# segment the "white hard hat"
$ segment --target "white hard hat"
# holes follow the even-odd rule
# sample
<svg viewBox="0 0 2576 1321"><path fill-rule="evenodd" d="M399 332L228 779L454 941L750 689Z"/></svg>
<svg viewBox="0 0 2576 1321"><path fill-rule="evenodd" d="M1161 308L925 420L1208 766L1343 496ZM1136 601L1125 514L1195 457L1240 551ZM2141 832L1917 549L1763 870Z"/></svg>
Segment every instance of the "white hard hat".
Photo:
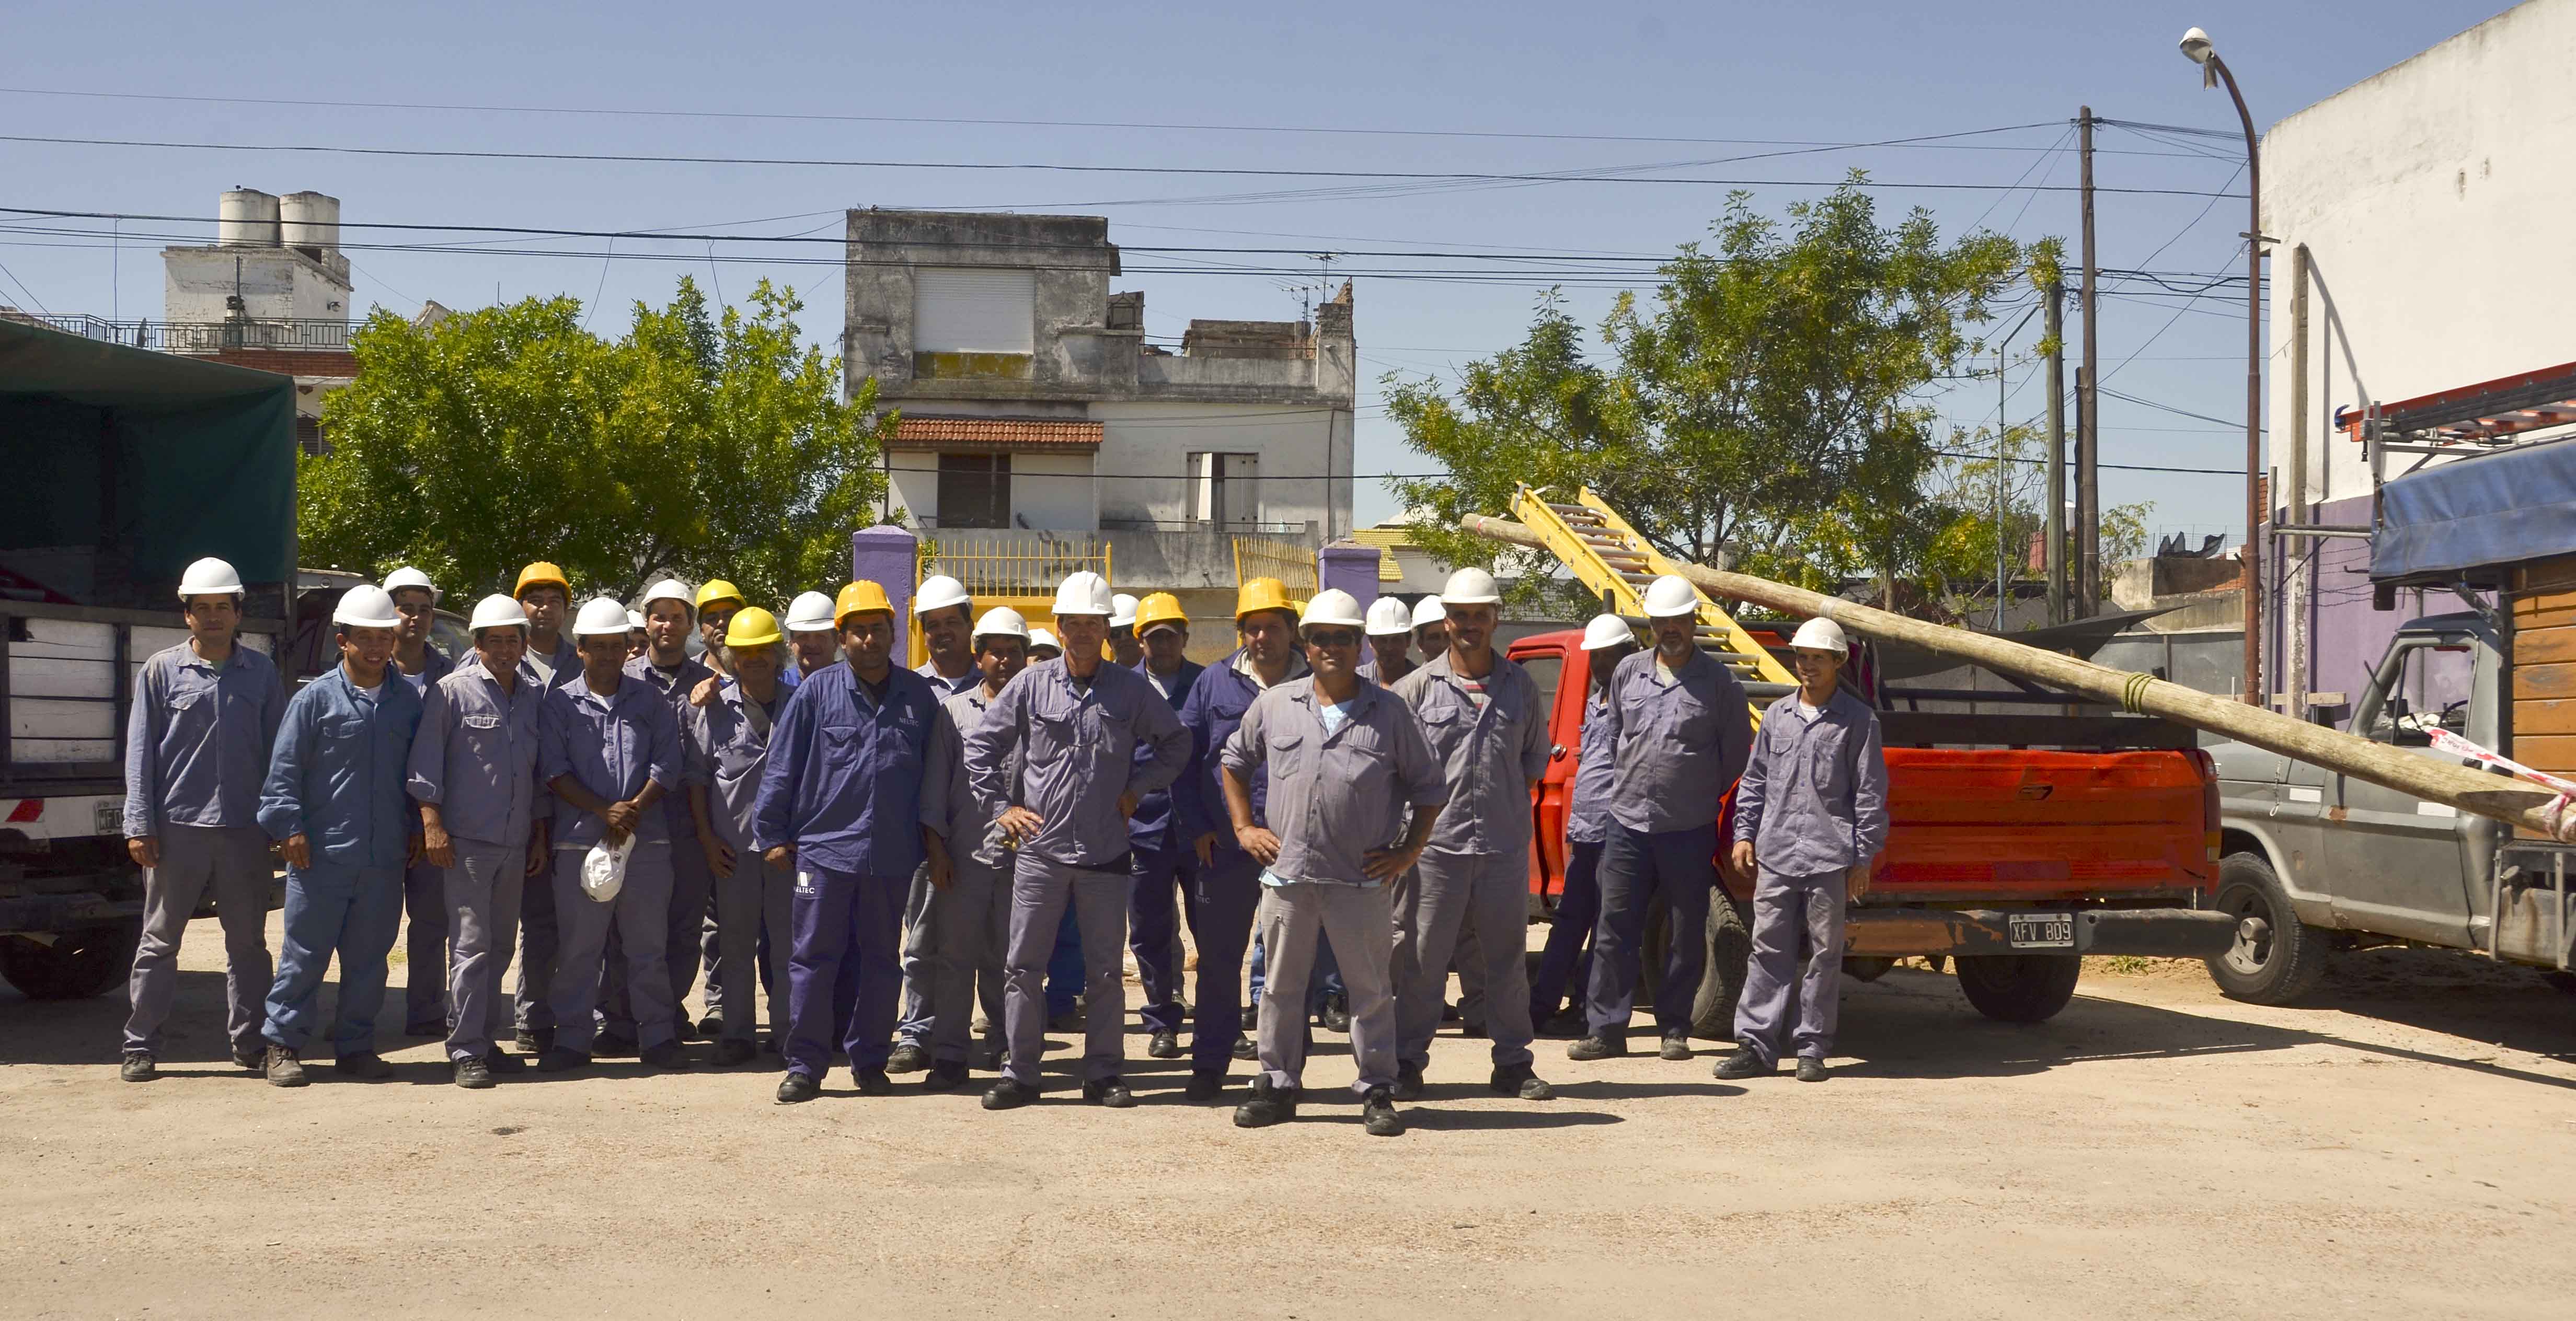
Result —
<svg viewBox="0 0 2576 1321"><path fill-rule="evenodd" d="M1844 631L1838 623L1828 618L1816 617L1808 620L1797 629L1791 640L1791 647L1832 651L1839 655L1848 655L1849 645Z"/></svg>
<svg viewBox="0 0 2576 1321"><path fill-rule="evenodd" d="M640 630L646 626L646 620L641 611L630 609L626 612L630 630Z"/></svg>
<svg viewBox="0 0 2576 1321"><path fill-rule="evenodd" d="M1061 653L1062 645L1051 631L1044 627L1035 627L1029 631L1029 648L1033 651L1042 648L1054 650Z"/></svg>
<svg viewBox="0 0 2576 1321"><path fill-rule="evenodd" d="M432 603L436 604L443 595L426 574L417 568L404 566L387 575L381 584L389 594L406 589L422 589L430 593Z"/></svg>
<svg viewBox="0 0 2576 1321"><path fill-rule="evenodd" d="M1096 572L1078 571L1065 578L1057 588L1051 612L1059 618L1069 615L1107 617L1113 614L1114 608L1110 587L1106 579Z"/></svg>
<svg viewBox="0 0 2576 1321"><path fill-rule="evenodd" d="M526 627L529 621L522 606L515 598L500 593L484 597L475 607L469 622L469 632L478 632L486 628L512 626Z"/></svg>
<svg viewBox="0 0 2576 1321"><path fill-rule="evenodd" d="M619 602L612 598L598 597L584 603L578 613L572 632L577 639L585 636L608 635L624 637L630 628L630 612Z"/></svg>
<svg viewBox="0 0 2576 1321"><path fill-rule="evenodd" d="M1590 651L1634 643L1635 635L1631 627L1617 615L1603 614L1592 619L1585 628L1581 645L1583 650Z"/></svg>
<svg viewBox="0 0 2576 1321"><path fill-rule="evenodd" d="M623 842L611 844L604 837L585 853L580 870L580 883L585 896L602 905L613 902L620 891L629 858L637 842L631 831Z"/></svg>
<svg viewBox="0 0 2576 1321"><path fill-rule="evenodd" d="M389 594L381 587L371 584L360 584L349 589L343 594L334 608L333 623L350 627L397 628L401 622Z"/></svg>
<svg viewBox="0 0 2576 1321"><path fill-rule="evenodd" d="M818 591L804 591L791 601L784 624L787 632L832 631L835 627L832 598Z"/></svg>
<svg viewBox="0 0 2576 1321"><path fill-rule="evenodd" d="M986 636L1009 636L1028 640L1031 635L1024 618L1019 612L1008 607L996 607L986 611L973 627L972 638L979 643Z"/></svg>
<svg viewBox="0 0 2576 1321"><path fill-rule="evenodd" d="M1299 621L1300 628L1317 625L1364 627L1362 611L1353 595L1340 589L1324 589L1308 600L1305 610Z"/></svg>
<svg viewBox="0 0 2576 1321"><path fill-rule="evenodd" d="M177 594L183 602L193 595L240 594L245 590L236 571L226 560L208 557L193 562L184 571Z"/></svg>
<svg viewBox="0 0 2576 1321"><path fill-rule="evenodd" d="M946 575L933 575L919 582L912 609L916 617L922 613L952 606L971 606L971 597L963 585L956 578Z"/></svg>
<svg viewBox="0 0 2576 1321"><path fill-rule="evenodd" d="M1131 627L1135 624L1139 604L1138 598L1129 594L1119 593L1113 595L1109 622L1111 627Z"/></svg>
<svg viewBox="0 0 2576 1321"><path fill-rule="evenodd" d="M1501 599L1496 581L1490 572L1480 567L1468 566L1454 571L1445 584L1439 596L1445 605L1499 604Z"/></svg>
<svg viewBox="0 0 2576 1321"><path fill-rule="evenodd" d="M1392 596L1381 596L1367 607L1365 631L1370 636L1409 635L1411 628L1410 610L1400 599Z"/></svg>
<svg viewBox="0 0 2576 1321"><path fill-rule="evenodd" d="M638 603L638 612L649 613L651 605L657 601L666 599L677 601L688 611L693 619L695 611L693 594L686 585L675 579L665 579L653 584ZM637 626L641 626L640 618Z"/></svg>
<svg viewBox="0 0 2576 1321"><path fill-rule="evenodd" d="M1699 594L1688 580L1677 575L1667 574L1656 579L1647 589L1644 599L1645 613L1652 618L1665 618L1696 614L1700 604Z"/></svg>
<svg viewBox="0 0 2576 1321"><path fill-rule="evenodd" d="M1415 604L1412 615L1412 627L1417 630L1429 624L1445 623L1445 607L1442 596L1434 594L1423 598Z"/></svg>

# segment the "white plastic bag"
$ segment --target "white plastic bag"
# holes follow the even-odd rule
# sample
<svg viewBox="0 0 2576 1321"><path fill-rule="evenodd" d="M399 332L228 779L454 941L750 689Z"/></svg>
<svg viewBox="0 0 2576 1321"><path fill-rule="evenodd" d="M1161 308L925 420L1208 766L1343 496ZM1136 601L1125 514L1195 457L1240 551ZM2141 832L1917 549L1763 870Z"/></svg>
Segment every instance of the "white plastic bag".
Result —
<svg viewBox="0 0 2576 1321"><path fill-rule="evenodd" d="M582 863L581 881L584 892L594 901L604 904L614 901L620 891L627 862L635 843L635 836L630 832L621 844L611 845L604 839L589 850Z"/></svg>

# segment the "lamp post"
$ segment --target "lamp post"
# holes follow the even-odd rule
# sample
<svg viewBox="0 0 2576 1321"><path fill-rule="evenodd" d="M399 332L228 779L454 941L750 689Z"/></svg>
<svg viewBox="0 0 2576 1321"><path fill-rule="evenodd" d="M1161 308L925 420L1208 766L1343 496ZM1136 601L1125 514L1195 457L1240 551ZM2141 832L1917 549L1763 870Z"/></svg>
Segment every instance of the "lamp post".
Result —
<svg viewBox="0 0 2576 1321"><path fill-rule="evenodd" d="M2190 28L2178 44L2182 53L2202 68L2204 88L2223 82L2239 115L2246 143L2249 213L2247 236L2248 326L2246 405L2245 503L2247 531L2242 557L2245 628L2243 701L2268 707L2262 676L2260 561L2255 531L2263 521L2260 409L2260 376L2262 353L2260 178L2258 137L2238 84L2203 29Z"/></svg>

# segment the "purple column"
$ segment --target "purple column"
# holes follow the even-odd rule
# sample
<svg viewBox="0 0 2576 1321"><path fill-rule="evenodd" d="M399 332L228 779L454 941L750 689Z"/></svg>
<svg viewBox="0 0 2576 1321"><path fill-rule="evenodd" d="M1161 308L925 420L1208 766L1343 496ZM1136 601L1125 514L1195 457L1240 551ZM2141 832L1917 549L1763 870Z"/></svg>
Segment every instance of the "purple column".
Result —
<svg viewBox="0 0 2576 1321"><path fill-rule="evenodd" d="M1337 588L1351 594L1364 611L1378 596L1382 553L1378 548L1346 542L1336 542L1322 547L1318 553L1318 579L1320 588Z"/></svg>
<svg viewBox="0 0 2576 1321"><path fill-rule="evenodd" d="M852 575L855 580L873 581L883 588L893 606L899 630L909 630L909 610L916 584L918 545L915 534L898 526L875 526L855 531L852 538Z"/></svg>

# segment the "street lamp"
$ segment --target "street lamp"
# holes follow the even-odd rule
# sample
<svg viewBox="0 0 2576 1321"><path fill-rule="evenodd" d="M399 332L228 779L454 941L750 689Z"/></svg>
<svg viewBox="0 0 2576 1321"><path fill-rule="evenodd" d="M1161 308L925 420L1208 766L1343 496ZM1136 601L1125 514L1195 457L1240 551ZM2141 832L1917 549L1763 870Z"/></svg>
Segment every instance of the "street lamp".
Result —
<svg viewBox="0 0 2576 1321"><path fill-rule="evenodd" d="M2223 82L2239 115L2246 144L2249 212L2247 239L2247 316L2245 502L2247 534L2242 551L2242 581L2245 619L2243 701L2268 706L2262 678L2260 564L2255 532L2266 515L2262 493L2260 372L2262 363L2261 234L2259 145L2252 119L2234 77L2204 30L2193 26L2179 42L2180 51L2202 69L2204 89Z"/></svg>

